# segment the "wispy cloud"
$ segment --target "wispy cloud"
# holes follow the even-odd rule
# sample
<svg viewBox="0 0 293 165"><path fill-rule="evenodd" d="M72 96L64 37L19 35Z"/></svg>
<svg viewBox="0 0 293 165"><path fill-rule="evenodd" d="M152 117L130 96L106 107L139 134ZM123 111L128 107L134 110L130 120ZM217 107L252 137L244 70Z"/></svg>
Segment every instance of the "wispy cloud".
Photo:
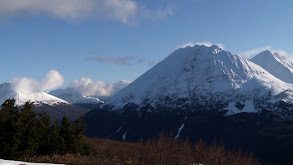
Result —
<svg viewBox="0 0 293 165"><path fill-rule="evenodd" d="M165 6L167 7L157 9L155 10L151 10L145 7L140 7L140 14L145 18L150 19L154 21L170 16L171 16L175 14L175 10L176 8L172 6Z"/></svg>
<svg viewBox="0 0 293 165"><path fill-rule="evenodd" d="M134 0L0 0L0 16L5 16L9 15L16 16L44 14L47 15L62 19L73 19L94 18L107 19L119 21L126 24L131 23L139 17L150 19L157 19L173 15L174 13L174 8L167 6L167 7L156 10L141 6L138 1Z"/></svg>
<svg viewBox="0 0 293 165"><path fill-rule="evenodd" d="M263 47L257 48L242 52L238 53L238 55L239 55L246 58L250 58L255 55L266 50L270 50L271 48L271 46L267 46Z"/></svg>
<svg viewBox="0 0 293 165"><path fill-rule="evenodd" d="M253 57L258 54L266 50L271 50L269 51L280 53L280 54L292 56L293 54L291 54L283 50L272 49L272 46L267 46L263 47L257 48L242 52L238 53L237 54L243 57L248 58L248 59Z"/></svg>
<svg viewBox="0 0 293 165"><path fill-rule="evenodd" d="M114 19L125 23L132 17L136 14L138 7L137 3L132 0L0 0L0 15L12 15L35 14L47 14L58 18L67 19L78 19L86 17L97 17L101 18Z"/></svg>
<svg viewBox="0 0 293 165"><path fill-rule="evenodd" d="M104 63L111 63L119 65L132 65L145 62L147 61L143 58L140 58L136 56L125 56L123 57L89 57L85 58L88 60Z"/></svg>
<svg viewBox="0 0 293 165"><path fill-rule="evenodd" d="M194 42L196 43L192 42L188 42L186 43L178 46L174 49L184 48L188 46L192 46L191 47L195 45L204 45L209 47L213 45L216 45L222 48L224 48L224 44L220 43L205 42Z"/></svg>

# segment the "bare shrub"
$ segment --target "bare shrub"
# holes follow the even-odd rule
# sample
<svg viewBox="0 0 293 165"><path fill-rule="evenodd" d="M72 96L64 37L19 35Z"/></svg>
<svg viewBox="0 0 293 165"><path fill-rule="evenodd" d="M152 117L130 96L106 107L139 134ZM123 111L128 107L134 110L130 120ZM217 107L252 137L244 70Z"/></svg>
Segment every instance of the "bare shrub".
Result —
<svg viewBox="0 0 293 165"><path fill-rule="evenodd" d="M215 142L210 145L206 144L203 140L199 140L194 146L189 140L175 139L170 135L167 136L162 134L157 139L146 141L141 141L137 143L122 142L105 139L98 139L84 138L87 142L91 143L97 154L89 156L83 156L79 154L54 155L50 156L35 157L27 158L26 161L56 163L64 163L70 165L80 164L87 165L94 165L98 164L105 165L111 164L116 165L150 165L154 164L167 165L195 165L199 163L203 164L214 165L258 165L262 164L251 155L238 151L227 151L223 145L219 145Z"/></svg>

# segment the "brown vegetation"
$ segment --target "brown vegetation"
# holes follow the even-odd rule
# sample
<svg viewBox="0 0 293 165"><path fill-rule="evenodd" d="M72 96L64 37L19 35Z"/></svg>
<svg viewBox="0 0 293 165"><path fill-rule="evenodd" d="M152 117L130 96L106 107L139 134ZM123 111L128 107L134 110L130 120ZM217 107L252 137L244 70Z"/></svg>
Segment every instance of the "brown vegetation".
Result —
<svg viewBox="0 0 293 165"><path fill-rule="evenodd" d="M250 155L237 151L233 152L225 150L224 146L218 145L215 143L212 145L208 145L201 140L195 145L193 145L187 140L174 139L168 136L160 136L158 139L145 142L142 141L138 143L119 142L107 139L87 138L85 136L85 141L91 143L96 151L96 155L88 156L83 156L79 154L73 154L59 155L36 157L29 158L25 161L37 162L60 163L71 165L80 164L78 165L112 164L121 165L119 164L138 165L138 164L145 165L159 164L172 165L194 165L198 163L204 164L215 165L258 165L262 164Z"/></svg>

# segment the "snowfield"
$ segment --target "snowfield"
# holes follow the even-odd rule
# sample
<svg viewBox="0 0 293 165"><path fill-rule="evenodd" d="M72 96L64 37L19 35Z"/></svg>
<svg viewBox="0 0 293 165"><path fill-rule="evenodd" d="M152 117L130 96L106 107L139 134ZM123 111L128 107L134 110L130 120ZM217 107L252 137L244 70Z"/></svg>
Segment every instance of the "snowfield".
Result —
<svg viewBox="0 0 293 165"><path fill-rule="evenodd" d="M19 161L6 160L0 159L0 165L65 165L63 164L56 164L42 163L31 163Z"/></svg>

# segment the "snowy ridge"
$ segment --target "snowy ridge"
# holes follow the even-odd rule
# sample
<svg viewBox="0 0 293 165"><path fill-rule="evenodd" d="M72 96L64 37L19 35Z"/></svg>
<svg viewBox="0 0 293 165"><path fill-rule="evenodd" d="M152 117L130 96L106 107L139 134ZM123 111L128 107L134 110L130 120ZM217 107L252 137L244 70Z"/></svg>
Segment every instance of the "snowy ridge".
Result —
<svg viewBox="0 0 293 165"><path fill-rule="evenodd" d="M252 57L251 61L260 66L269 72L276 77L285 82L289 83L293 83L293 58L291 57L267 50L261 53L260 53L253 58Z"/></svg>
<svg viewBox="0 0 293 165"><path fill-rule="evenodd" d="M27 101L34 102L35 105L42 104L54 105L59 104L69 104L69 103L63 100L51 95L46 93L42 91L34 91L36 92L28 91L14 91L11 86L10 82L6 82L8 83L4 83L0 84L0 99L1 105L5 100L10 99L15 99L15 104L19 106L24 105Z"/></svg>
<svg viewBox="0 0 293 165"><path fill-rule="evenodd" d="M261 67L248 60L224 50L216 45L209 47L201 45L196 45L192 47L181 48L177 50L164 60L152 68L111 98L108 103L100 106L101 109L106 105L110 106L112 110L122 109L126 104L134 104L139 106L150 105L153 107L164 105L165 106L178 107L178 100L185 100L183 104L195 104L198 106L215 106L215 103L221 102L222 110L228 110L228 114L232 114L239 113L246 106L255 107L252 111L256 112L260 109L266 106L271 106L275 103L280 100L291 103L293 98L293 85L284 82L275 77ZM230 107L232 103L242 106L236 106L238 111ZM247 100L254 100L248 103Z"/></svg>
<svg viewBox="0 0 293 165"><path fill-rule="evenodd" d="M72 88L68 88L64 89L58 89L50 92L49 94L50 94L57 97L67 101L68 102L74 104L95 104L104 103L101 100L93 96L81 96L77 91Z"/></svg>

